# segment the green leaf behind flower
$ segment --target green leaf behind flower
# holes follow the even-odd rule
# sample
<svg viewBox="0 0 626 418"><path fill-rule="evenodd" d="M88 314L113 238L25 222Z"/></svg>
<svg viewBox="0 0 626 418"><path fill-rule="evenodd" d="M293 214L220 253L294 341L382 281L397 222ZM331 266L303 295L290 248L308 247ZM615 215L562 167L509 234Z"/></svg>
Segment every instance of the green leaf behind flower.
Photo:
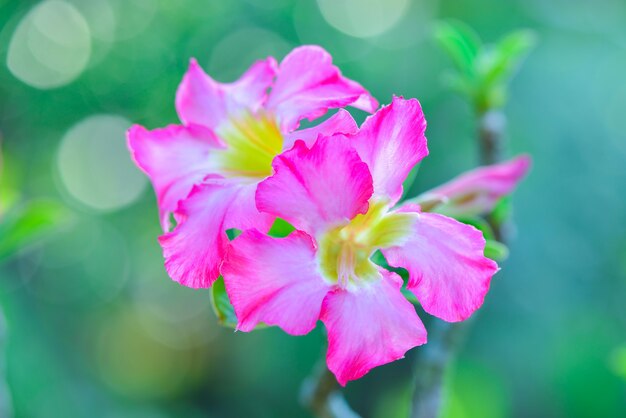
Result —
<svg viewBox="0 0 626 418"><path fill-rule="evenodd" d="M508 247L504 244L495 240L486 240L484 252L484 256L498 262L503 261L508 258L509 252Z"/></svg>
<svg viewBox="0 0 626 418"><path fill-rule="evenodd" d="M269 232L268 233L269 236L280 238L288 236L292 232L296 229L295 227L286 221L280 218L276 218L276 219Z"/></svg>
<svg viewBox="0 0 626 418"><path fill-rule="evenodd" d="M227 295L223 278L220 276L213 284L211 288L211 303L214 311L220 324L221 325L232 328L236 328L237 324L237 318L235 314L234 309Z"/></svg>
<svg viewBox="0 0 626 418"><path fill-rule="evenodd" d="M22 249L26 248L44 238L52 232L65 224L70 218L69 213L65 207L55 202L49 201L32 201L21 207L14 208L7 213L5 218L0 219L0 261L8 258Z"/></svg>

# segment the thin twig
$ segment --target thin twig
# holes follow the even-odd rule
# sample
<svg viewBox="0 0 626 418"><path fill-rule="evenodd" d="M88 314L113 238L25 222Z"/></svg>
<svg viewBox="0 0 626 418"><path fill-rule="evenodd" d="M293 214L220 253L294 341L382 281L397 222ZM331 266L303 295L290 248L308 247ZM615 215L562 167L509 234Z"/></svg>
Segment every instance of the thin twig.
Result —
<svg viewBox="0 0 626 418"><path fill-rule="evenodd" d="M430 330L427 344L421 348L416 361L415 368L416 380L412 400L411 418L438 418L441 413L445 373L455 354L462 340L462 336L467 330L470 324L466 321L459 323L448 323L436 320ZM480 159L482 164L493 164L502 160L504 145L504 131L506 124L506 118L500 110L490 110L478 115L478 140L480 148ZM506 227L502 227L487 217L487 221L493 230L497 240L503 242L505 238Z"/></svg>
<svg viewBox="0 0 626 418"><path fill-rule="evenodd" d="M321 361L311 376L305 380L302 386L300 399L302 404L317 418L360 418L360 416L352 410L341 393L339 384L338 384L334 375L328 370L324 361Z"/></svg>

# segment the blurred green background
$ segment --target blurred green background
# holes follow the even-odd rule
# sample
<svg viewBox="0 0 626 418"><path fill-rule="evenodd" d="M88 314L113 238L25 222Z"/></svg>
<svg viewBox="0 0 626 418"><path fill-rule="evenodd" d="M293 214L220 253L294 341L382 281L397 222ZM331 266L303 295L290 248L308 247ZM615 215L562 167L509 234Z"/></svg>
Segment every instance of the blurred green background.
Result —
<svg viewBox="0 0 626 418"><path fill-rule="evenodd" d="M473 26L485 41L495 41L512 29L531 28L539 41L512 83L506 111L510 154L529 152L534 158L533 170L514 196L516 230L510 245L511 255L497 275L450 374L446 418L544 417L626 417L626 3L622 0L482 0L450 1L422 0L249 0L243 1L161 0L0 0L0 120L4 165L0 180L0 212L9 217L11 212L42 200L60 203L69 212L53 220L61 225L46 239L20 251L0 265L1 349L0 416L33 417L307 417L297 400L298 388L325 350L321 327L306 337L291 337L275 328L247 334L219 327L211 310L208 291L183 288L167 278L156 238L160 232L154 195L143 175L133 166L126 151L124 133L132 121L153 128L177 122L173 95L191 57L196 57L204 69L220 81L232 81L256 59L271 55L281 58L295 45L314 43L326 48L346 75L360 82L385 104L394 94L419 98L427 115L430 156L424 161L410 195L414 195L476 165L475 117L469 104L446 87L441 78L452 64L432 39L432 24L439 19L456 19ZM403 360L377 369L344 390L349 402L363 417L390 418L407 416L410 396L412 366L417 347Z"/></svg>

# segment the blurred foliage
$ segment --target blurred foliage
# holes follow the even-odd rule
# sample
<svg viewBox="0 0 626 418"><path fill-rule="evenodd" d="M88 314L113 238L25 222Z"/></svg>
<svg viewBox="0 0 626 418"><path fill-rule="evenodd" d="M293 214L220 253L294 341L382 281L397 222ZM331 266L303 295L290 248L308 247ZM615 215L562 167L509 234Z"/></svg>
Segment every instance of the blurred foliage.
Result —
<svg viewBox="0 0 626 418"><path fill-rule="evenodd" d="M21 250L40 240L54 231L68 221L69 214L66 208L57 203L50 201L32 201L18 207L12 208L0 220L0 235L2 238L0 241L0 262Z"/></svg>
<svg viewBox="0 0 626 418"><path fill-rule="evenodd" d="M626 184L625 89L626 7L623 1L470 0L463 2L420 0L377 2L386 7L380 23L375 12L338 0L324 3L333 24L327 22L316 1L274 0L211 1L191 0L53 0L61 14L35 19L25 43L13 42L13 59L27 57L29 65L12 67L39 78L58 73L75 79L55 89L42 90L25 83L7 67L8 50L17 27L39 1L0 1L0 126L7 165L0 188L0 206L26 210L30 202L59 202L71 210L73 220L0 264L0 301L5 317L5 378L16 417L86 418L307 417L294 394L324 351L323 327L297 339L269 326L264 332L242 333L218 325L211 307L211 291L186 289L167 278L156 237L161 234L153 191L122 181L130 166L122 135L105 136L102 132L118 132L124 120L154 128L177 122L174 101L176 88L192 56L218 81L233 81L256 59L272 54L279 58L296 45L316 42L329 50L343 73L365 85L384 104L395 94L419 98L427 117L430 155L421 164L418 176L404 185L407 199L477 165L474 107L505 105L510 153L529 152L534 158L533 175L491 216L515 207L510 253L492 286L450 378L448 417L622 417L626 415L626 382L621 375L620 350L626 334L626 237ZM405 417L410 393L412 359L418 347L405 359L377 369L344 390L349 402L363 417ZM90 157L73 165L60 155L63 147L109 140L116 148L104 156L102 147L85 148ZM457 83L474 95L469 106L438 81L454 60ZM460 58L436 40L439 22L467 22L485 42L453 23L438 36L462 37L450 43ZM100 202L119 202L113 207L92 206L69 188L61 173L73 173L72 180ZM101 121L99 135L71 129L95 116ZM74 32L55 21L65 13L77 19ZM81 70L79 60L64 60L74 49L90 58ZM514 28L530 28L516 39L500 42ZM542 40L530 54L523 48L534 35ZM527 59L514 80L510 78L525 55ZM417 308L428 330L430 317ZM388 27L377 35L366 29ZM366 115L355 110L359 123ZM506 85L508 102L500 95ZM46 213L36 223L46 225Z"/></svg>
<svg viewBox="0 0 626 418"><path fill-rule="evenodd" d="M625 380L626 380L626 344L621 346L620 346L614 350L611 354L610 359L610 365L613 372Z"/></svg>
<svg viewBox="0 0 626 418"><path fill-rule="evenodd" d="M489 216L491 221L492 222L497 225L502 225L510 218L512 214L511 196L505 196L499 200L492 212Z"/></svg>
<svg viewBox="0 0 626 418"><path fill-rule="evenodd" d="M70 220L70 212L62 205L54 201L34 200L20 203L20 193L6 180L7 174L7 162L0 147L0 264L20 251L28 248L65 225ZM2 137L0 131L0 146Z"/></svg>
<svg viewBox="0 0 626 418"><path fill-rule="evenodd" d="M453 88L469 98L480 113L489 109L502 107L506 101L506 85L516 69L535 44L535 35L532 31L524 30L509 33L493 45L484 45L477 34L468 26L461 22L438 22L434 34L435 38L442 48L450 57L456 68L456 72L448 75L448 82Z"/></svg>
<svg viewBox="0 0 626 418"><path fill-rule="evenodd" d="M497 418L511 416L510 403L508 395L504 389L503 377L485 365L468 362L458 363L447 379L448 386L446 387L445 404L442 418L471 418L480 416L482 418Z"/></svg>

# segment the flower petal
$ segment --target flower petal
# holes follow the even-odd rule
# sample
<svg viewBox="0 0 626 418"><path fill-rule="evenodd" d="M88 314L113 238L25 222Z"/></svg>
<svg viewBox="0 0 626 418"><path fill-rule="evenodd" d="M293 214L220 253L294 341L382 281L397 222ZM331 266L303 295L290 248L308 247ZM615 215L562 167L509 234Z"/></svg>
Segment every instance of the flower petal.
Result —
<svg viewBox="0 0 626 418"><path fill-rule="evenodd" d="M128 132L128 146L135 162L150 178L156 193L159 207L161 222L164 231L168 231L170 226L169 214L175 210L179 201L187 197L193 186L200 183L207 175L215 171L216 166L212 156L213 151L223 147L213 132L206 128L196 125L191 125L186 127L173 125L163 128L149 131L141 126L135 125Z"/></svg>
<svg viewBox="0 0 626 418"><path fill-rule="evenodd" d="M176 96L176 108L180 118L185 124L200 124L213 129L219 129L220 125L232 115L245 109L253 113L257 111L267 98L267 90L271 85L276 74L277 68L276 62L272 56L253 64L247 72L238 80L233 83L218 83L204 72L195 59L191 60L188 70L179 86Z"/></svg>
<svg viewBox="0 0 626 418"><path fill-rule="evenodd" d="M345 137L320 137L310 150L302 141L297 141L292 149L276 157L273 162L275 174L260 183L257 190L256 201L258 209L284 219L291 223L298 229L308 232L313 235L328 228L349 220L359 213L366 213L368 206L368 201L372 193L372 180L366 165L362 162Z"/></svg>
<svg viewBox="0 0 626 418"><path fill-rule="evenodd" d="M267 57L266 59L257 61L235 82L231 84L227 84L226 87L232 95L235 101L245 105L254 113L264 104L268 96L268 89L273 83L278 70L278 65L276 61L273 57Z"/></svg>
<svg viewBox="0 0 626 418"><path fill-rule="evenodd" d="M237 330L250 331L261 321L269 325L277 325L291 335L304 335L314 328L319 317L323 299L330 288L318 273L315 256L315 246L311 237L302 231L296 231L284 238L272 238L256 230L247 230L233 241L222 269L225 285L238 319Z"/></svg>
<svg viewBox="0 0 626 418"><path fill-rule="evenodd" d="M403 358L407 350L426 342L426 331L412 304L407 301L400 291L402 280L397 274L381 270L382 278L368 285L351 290L337 289L328 294L323 304L321 318L328 330L329 343L327 357L328 368L335 374L340 385L345 385L347 381L360 378L373 368Z"/></svg>
<svg viewBox="0 0 626 418"><path fill-rule="evenodd" d="M338 108L350 105L372 113L378 106L376 100L359 84L342 76L340 70L332 64L332 58L329 53L319 46L303 46L295 49L284 58L279 67L279 72L267 104L267 108L274 111L278 117L283 132L289 132L297 129L302 119L312 120L324 115L329 108Z"/></svg>
<svg viewBox="0 0 626 418"><path fill-rule="evenodd" d="M270 228L273 218L257 211L253 201L256 184L243 185L221 179L211 179L205 184L195 186L188 198L182 201L176 213L178 224L173 231L160 237L159 241L163 249L166 269L171 278L183 285L194 288L208 288L219 276L219 269L226 252L228 241L225 230L232 228L256 228L266 231Z"/></svg>
<svg viewBox="0 0 626 418"><path fill-rule="evenodd" d="M500 198L512 192L518 183L525 175L530 167L531 161L530 156L522 155L502 163L481 167L467 172L436 188L426 192L415 199L426 209L454 217L469 216L475 216L488 213L493 209Z"/></svg>
<svg viewBox="0 0 626 418"><path fill-rule="evenodd" d="M313 146L319 135L327 136L331 136L335 134L353 134L358 131L358 127L355 121L348 111L340 108L337 113L332 116L325 121L313 127L299 130L284 135L284 142L283 149L291 149L296 140L302 140L309 148Z"/></svg>
<svg viewBox="0 0 626 418"><path fill-rule="evenodd" d="M391 104L380 109L373 115L367 118L360 130L353 138L353 145L362 160L368 164L374 181L374 194L395 203L402 196L402 184L408 174L415 165L428 155L427 141L425 136L426 122L419 102L415 99L405 100L399 97L394 97Z"/></svg>
<svg viewBox="0 0 626 418"><path fill-rule="evenodd" d="M426 312L450 322L460 321L466 319L481 306L490 284L491 279L498 269L497 264L483 255L485 243L482 233L473 227L439 214L429 213L421 213L414 227L414 233L403 245L381 250L391 266L407 268L409 275L407 288L415 294Z"/></svg>

